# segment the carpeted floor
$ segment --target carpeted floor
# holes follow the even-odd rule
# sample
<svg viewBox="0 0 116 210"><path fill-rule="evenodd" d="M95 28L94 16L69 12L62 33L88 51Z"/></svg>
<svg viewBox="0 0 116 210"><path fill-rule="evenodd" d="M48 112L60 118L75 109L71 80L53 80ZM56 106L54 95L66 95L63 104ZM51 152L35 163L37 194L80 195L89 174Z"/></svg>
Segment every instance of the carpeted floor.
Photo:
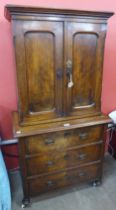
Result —
<svg viewBox="0 0 116 210"><path fill-rule="evenodd" d="M80 188L73 188L69 190L65 190L61 192L56 192L50 196L45 195L43 196L32 199L32 203L30 207L26 209L37 210L88 210L115 210L116 208L116 160L112 159L110 155L106 155L104 159L104 171L103 182L101 186L97 187L84 186ZM12 193L13 200L12 205L12 210L17 210L21 209L21 201L23 197L21 182L19 170L10 174L11 179Z"/></svg>

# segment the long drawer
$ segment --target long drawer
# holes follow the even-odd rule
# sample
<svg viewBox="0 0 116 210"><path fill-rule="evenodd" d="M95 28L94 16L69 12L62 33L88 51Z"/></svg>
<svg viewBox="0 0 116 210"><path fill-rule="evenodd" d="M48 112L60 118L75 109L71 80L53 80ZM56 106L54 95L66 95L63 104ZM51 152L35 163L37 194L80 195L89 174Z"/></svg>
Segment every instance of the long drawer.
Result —
<svg viewBox="0 0 116 210"><path fill-rule="evenodd" d="M83 182L92 181L95 179L99 178L101 171L101 165L99 164L94 164L89 166L83 167L81 167L77 169L69 170L65 170L64 172L55 174L56 175L42 176L41 176L37 178L32 179L28 179L28 183L30 195L32 195L32 196L37 194L46 192L65 187L71 185L79 184L79 183Z"/></svg>
<svg viewBox="0 0 116 210"><path fill-rule="evenodd" d="M61 169L72 167L70 166L75 166L98 160L102 159L101 158L102 150L102 144L101 142L94 145L87 146L74 149L58 152L54 151L51 153L47 153L43 155L27 155L26 158L27 172L29 176L33 175L46 173L54 171L63 170Z"/></svg>
<svg viewBox="0 0 116 210"><path fill-rule="evenodd" d="M82 145L91 143L92 142L96 142L102 139L103 137L103 126L99 125L101 126L93 126L84 128L69 130L64 131L60 132L56 132L45 134L32 136L25 138L25 146L26 154L45 153L48 151L59 150L65 149L70 147L74 147L78 145Z"/></svg>

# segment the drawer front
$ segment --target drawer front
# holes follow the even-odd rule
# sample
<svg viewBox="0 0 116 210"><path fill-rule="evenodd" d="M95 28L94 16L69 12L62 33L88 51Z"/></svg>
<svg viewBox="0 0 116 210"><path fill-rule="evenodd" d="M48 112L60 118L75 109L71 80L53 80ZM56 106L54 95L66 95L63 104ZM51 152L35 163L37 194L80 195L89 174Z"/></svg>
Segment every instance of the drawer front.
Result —
<svg viewBox="0 0 116 210"><path fill-rule="evenodd" d="M101 143L99 144L93 145L76 149L64 151L65 152L54 152L46 154L47 155L34 156L26 159L28 176L29 175L34 175L38 174L51 172L61 170L65 168L70 168L68 167L76 166L90 162L99 160L101 159L102 149L102 145Z"/></svg>
<svg viewBox="0 0 116 210"><path fill-rule="evenodd" d="M59 189L70 185L80 184L78 183L84 182L91 181L100 177L101 169L101 165L99 164L95 164L97 165L93 165L84 167L79 167L81 168L71 170L67 170L61 173L58 173L54 175L44 176L40 176L39 178L28 180L29 187L30 193L32 196L37 194L46 192L51 191L55 189Z"/></svg>
<svg viewBox="0 0 116 210"><path fill-rule="evenodd" d="M45 134L29 137L25 139L25 143L26 151L27 154L44 153L48 152L47 151L59 150L63 149L62 150L67 148L72 147L79 145L83 145L92 142L96 142L102 139L103 133L103 126L93 126L95 127L90 127L82 128L78 129L68 130L64 132L60 132Z"/></svg>

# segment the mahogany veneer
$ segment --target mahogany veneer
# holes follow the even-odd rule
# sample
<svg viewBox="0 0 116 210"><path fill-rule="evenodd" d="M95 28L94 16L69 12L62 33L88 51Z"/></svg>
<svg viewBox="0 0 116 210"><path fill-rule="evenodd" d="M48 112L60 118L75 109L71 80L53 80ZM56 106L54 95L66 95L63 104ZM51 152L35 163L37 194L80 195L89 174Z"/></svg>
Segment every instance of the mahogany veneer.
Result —
<svg viewBox="0 0 116 210"><path fill-rule="evenodd" d="M102 166L104 150L104 137L106 125L111 121L109 118L101 113L101 93L104 47L107 24L107 19L113 15L113 12L82 11L73 10L53 9L28 7L7 5L5 9L5 15L8 20L12 22L13 36L16 60L18 95L18 113L13 112L14 136L19 139L19 146L20 162L23 184L24 196L23 207L27 206L31 196L37 195L66 187L72 186L76 184L91 182L95 185L101 183L102 171Z"/></svg>

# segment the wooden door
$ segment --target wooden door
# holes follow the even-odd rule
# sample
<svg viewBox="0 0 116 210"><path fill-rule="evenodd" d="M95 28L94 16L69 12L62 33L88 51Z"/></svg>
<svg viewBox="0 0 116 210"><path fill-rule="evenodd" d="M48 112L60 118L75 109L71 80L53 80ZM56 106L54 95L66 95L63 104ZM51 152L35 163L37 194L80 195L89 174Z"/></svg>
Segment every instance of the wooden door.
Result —
<svg viewBox="0 0 116 210"><path fill-rule="evenodd" d="M65 67L66 65L65 74L65 87L64 92L66 96L64 104L64 108L67 115L80 116L91 115L100 113L101 91L101 85L103 57L104 41L106 28L106 24L84 23L84 20L83 23L71 22L65 24L65 54L66 52L65 61Z"/></svg>
<svg viewBox="0 0 116 210"><path fill-rule="evenodd" d="M31 123L34 120L43 120L52 119L62 115L62 82L63 60L63 26L62 22L44 21L31 21L14 21L14 39L16 51L17 71L18 76L19 98L19 108L21 120L26 122L30 120Z"/></svg>

